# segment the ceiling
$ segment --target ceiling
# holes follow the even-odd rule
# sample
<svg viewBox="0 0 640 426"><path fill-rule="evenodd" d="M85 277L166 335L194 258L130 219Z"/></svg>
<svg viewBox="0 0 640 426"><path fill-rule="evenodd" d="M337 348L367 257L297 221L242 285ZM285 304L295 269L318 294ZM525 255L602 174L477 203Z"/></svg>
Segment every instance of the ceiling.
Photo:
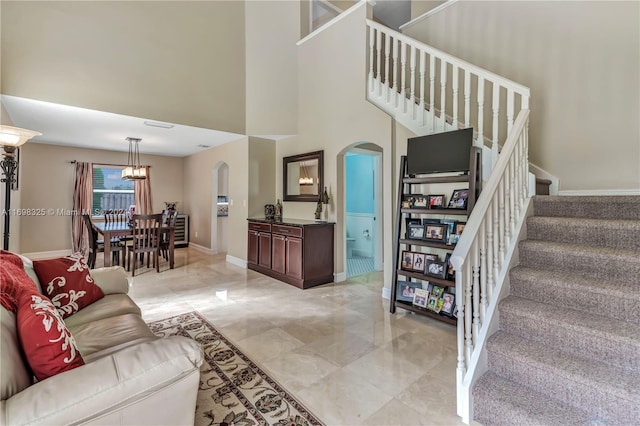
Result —
<svg viewBox="0 0 640 426"><path fill-rule="evenodd" d="M153 120L69 106L0 94L0 99L14 126L40 132L42 136L35 137L31 140L38 143L117 151L128 151L127 137L140 138L139 151L144 154L150 154L181 157L190 155L212 147L243 138L244 135L188 126L172 123L161 123ZM156 124L173 126L170 128L153 127L144 123Z"/></svg>

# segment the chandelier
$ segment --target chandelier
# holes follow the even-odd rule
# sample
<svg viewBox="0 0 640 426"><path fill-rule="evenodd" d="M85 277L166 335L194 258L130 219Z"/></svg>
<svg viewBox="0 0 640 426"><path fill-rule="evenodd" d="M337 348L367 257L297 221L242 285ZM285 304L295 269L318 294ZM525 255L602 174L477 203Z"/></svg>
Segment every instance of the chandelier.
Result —
<svg viewBox="0 0 640 426"><path fill-rule="evenodd" d="M301 167L302 175L304 175L299 178L299 185L313 185L314 181L312 177L309 176L307 168L304 161L302 162L301 163Z"/></svg>
<svg viewBox="0 0 640 426"><path fill-rule="evenodd" d="M146 173L146 167L140 165L139 143L142 139L138 138L126 137L126 139L129 143L129 147L127 167L122 170L122 179L129 180L143 180L147 178Z"/></svg>

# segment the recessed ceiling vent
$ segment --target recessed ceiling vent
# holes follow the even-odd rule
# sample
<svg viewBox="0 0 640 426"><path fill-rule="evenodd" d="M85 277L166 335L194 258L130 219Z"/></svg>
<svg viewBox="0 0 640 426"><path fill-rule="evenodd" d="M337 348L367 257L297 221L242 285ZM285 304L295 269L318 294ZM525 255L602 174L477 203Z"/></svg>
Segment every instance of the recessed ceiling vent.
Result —
<svg viewBox="0 0 640 426"><path fill-rule="evenodd" d="M203 144L198 144L197 147L202 148L209 148L212 146Z"/></svg>
<svg viewBox="0 0 640 426"><path fill-rule="evenodd" d="M148 126L169 129L173 128L174 126L173 124L158 122L148 121L144 121L144 124Z"/></svg>

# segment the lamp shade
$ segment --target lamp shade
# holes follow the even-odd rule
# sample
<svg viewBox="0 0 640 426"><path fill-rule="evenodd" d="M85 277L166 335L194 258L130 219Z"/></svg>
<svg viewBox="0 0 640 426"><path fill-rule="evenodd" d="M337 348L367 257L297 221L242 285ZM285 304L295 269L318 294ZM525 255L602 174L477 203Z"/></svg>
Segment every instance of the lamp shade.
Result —
<svg viewBox="0 0 640 426"><path fill-rule="evenodd" d="M0 125L0 145L7 146L12 146L16 147L22 145L32 138L39 135L40 137L41 133L25 129L9 126L4 125Z"/></svg>

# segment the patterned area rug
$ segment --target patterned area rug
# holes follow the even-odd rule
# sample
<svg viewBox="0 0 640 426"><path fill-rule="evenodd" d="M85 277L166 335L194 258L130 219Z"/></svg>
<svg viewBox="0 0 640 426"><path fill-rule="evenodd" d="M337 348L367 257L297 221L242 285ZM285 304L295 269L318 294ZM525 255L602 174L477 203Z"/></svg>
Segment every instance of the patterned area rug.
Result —
<svg viewBox="0 0 640 426"><path fill-rule="evenodd" d="M222 335L197 312L191 312L148 324L154 333L161 337L176 335L189 337L200 343L203 347L205 360L201 368L201 377L196 409L195 426L224 425L236 425L240 426L261 425L296 426L324 425L287 391L270 377L228 340Z"/></svg>

